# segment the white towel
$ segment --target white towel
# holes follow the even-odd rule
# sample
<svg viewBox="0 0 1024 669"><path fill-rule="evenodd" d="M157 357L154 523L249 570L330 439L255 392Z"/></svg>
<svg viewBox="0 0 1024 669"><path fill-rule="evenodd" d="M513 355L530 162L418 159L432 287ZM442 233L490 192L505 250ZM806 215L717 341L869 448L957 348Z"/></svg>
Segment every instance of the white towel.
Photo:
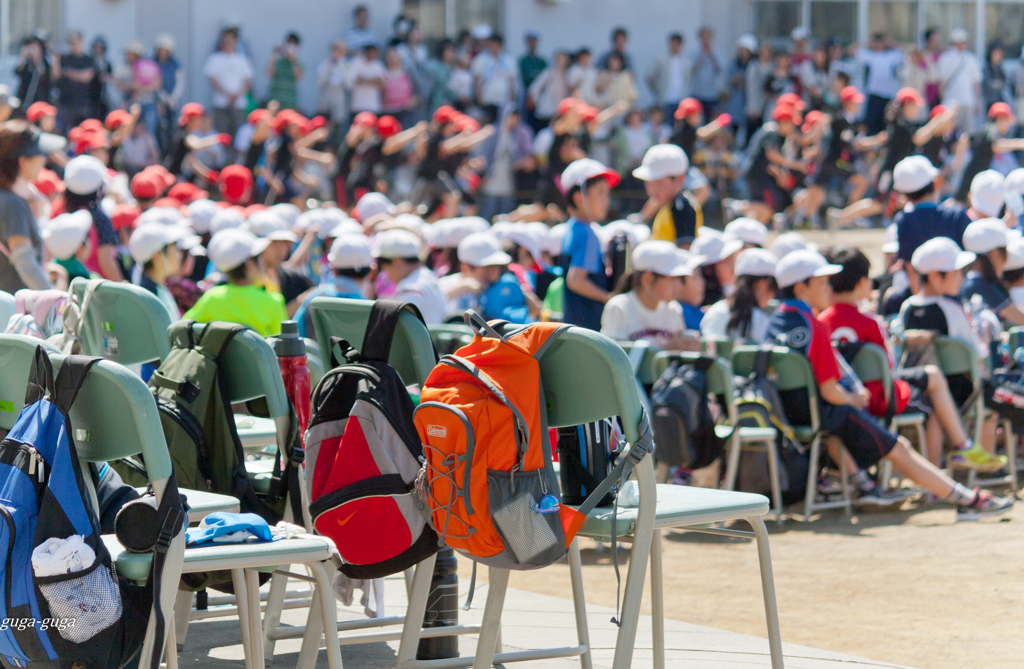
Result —
<svg viewBox="0 0 1024 669"><path fill-rule="evenodd" d="M73 535L67 539L49 538L33 550L31 561L34 574L39 577L53 576L81 571L92 566L96 559L95 551L85 544L83 535Z"/></svg>

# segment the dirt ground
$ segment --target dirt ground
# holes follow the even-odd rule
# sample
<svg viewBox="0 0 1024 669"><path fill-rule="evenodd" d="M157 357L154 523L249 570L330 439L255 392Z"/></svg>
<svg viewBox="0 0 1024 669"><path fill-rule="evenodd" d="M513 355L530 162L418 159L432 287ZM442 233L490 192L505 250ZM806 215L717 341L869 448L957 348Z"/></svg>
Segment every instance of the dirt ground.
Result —
<svg viewBox="0 0 1024 669"><path fill-rule="evenodd" d="M840 512L827 512L807 523L792 517L781 530L770 524L772 558L783 641L924 669L1018 668L1024 665L1024 638L1021 633L1024 616L1024 502L1003 520L956 524L953 510L946 505L910 506L899 512L864 514L849 519ZM666 617L765 638L765 622L755 548L752 541L697 533L668 533L663 542ZM615 607L615 582L608 547L598 556L593 541L581 539L587 601ZM510 587L571 599L567 565L558 564L543 570L512 573ZM621 569L628 561L628 545L619 552ZM460 560L460 575L469 577L468 561ZM642 613L650 614L649 582Z"/></svg>

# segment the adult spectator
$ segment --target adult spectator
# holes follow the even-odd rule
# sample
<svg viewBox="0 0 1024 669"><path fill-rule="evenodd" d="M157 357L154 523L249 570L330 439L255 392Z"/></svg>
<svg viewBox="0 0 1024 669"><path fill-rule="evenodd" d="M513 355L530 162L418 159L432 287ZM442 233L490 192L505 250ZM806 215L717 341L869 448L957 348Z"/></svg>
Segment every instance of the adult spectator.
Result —
<svg viewBox="0 0 1024 669"><path fill-rule="evenodd" d="M567 79L567 75L570 59L567 52L561 50L555 53L551 66L544 69L535 79L527 92L527 108L532 110L532 120L530 124L534 132L538 132L548 125L557 112L559 103L571 94Z"/></svg>
<svg viewBox="0 0 1024 669"><path fill-rule="evenodd" d="M701 102L709 118L716 116L719 104L719 96L722 90L722 82L723 68L719 59L713 50L713 30L706 26L699 30L700 49L694 58L691 73L692 96Z"/></svg>
<svg viewBox="0 0 1024 669"><path fill-rule="evenodd" d="M477 101L485 113L484 123L490 123L497 119L499 111L506 104L515 100L516 90L516 66L512 59L503 49L504 45L503 38L498 34L492 34L486 41L484 49L472 61L471 68L474 78L474 85Z"/></svg>
<svg viewBox="0 0 1024 669"><path fill-rule="evenodd" d="M539 55L537 51L539 40L539 36L536 31L530 30L525 33L525 41L527 49L526 53L519 58L518 64L519 74L524 90L528 89L538 77L548 66L546 59Z"/></svg>
<svg viewBox="0 0 1024 669"><path fill-rule="evenodd" d="M757 58L749 63L745 73L745 113L747 121L747 143L761 126L763 121L767 101L766 94L766 83L774 69L774 63L771 45L767 42L762 42L757 49Z"/></svg>
<svg viewBox="0 0 1024 669"><path fill-rule="evenodd" d="M382 106L385 113L395 116L404 127L410 126L412 112L418 106L417 88L413 77L408 70L404 67L402 59L395 47L389 47L385 55L385 64L384 85L382 91Z"/></svg>
<svg viewBox="0 0 1024 669"><path fill-rule="evenodd" d="M108 47L106 39L102 36L95 36L89 48L95 64L97 75L90 85L91 104L96 108L99 118L105 118L111 108L111 104L118 98L114 95L108 95L108 85L112 83L113 66L108 57Z"/></svg>
<svg viewBox="0 0 1024 669"><path fill-rule="evenodd" d="M174 129L177 123L177 111L180 106L185 90L185 78L184 69L177 60L174 54L176 46L176 41L173 35L166 33L161 33L155 36L155 61L161 70L162 80L161 88L157 92L161 132L157 138L165 151L169 150Z"/></svg>
<svg viewBox="0 0 1024 669"><path fill-rule="evenodd" d="M591 52L584 48L575 53L573 65L569 69L567 75L567 82L574 95L582 99L589 104L593 105L598 103L597 89L598 69L593 65Z"/></svg>
<svg viewBox="0 0 1024 669"><path fill-rule="evenodd" d="M612 46L610 51L606 53L598 60L598 69L608 69L607 61L614 54L619 56L625 69L630 70L633 64L626 51L628 40L628 34L625 28L618 27L613 30L611 37Z"/></svg>
<svg viewBox="0 0 1024 669"><path fill-rule="evenodd" d="M681 33L672 33L668 39L668 51L658 59L647 81L649 87L657 102L664 106L666 117L671 117L680 102L686 95L687 86L688 62L683 50L684 39Z"/></svg>
<svg viewBox="0 0 1024 669"><path fill-rule="evenodd" d="M324 115L336 125L342 124L347 116L347 80L348 64L346 60L347 50L345 43L340 40L335 40L331 42L329 54L318 66L317 75L317 85L318 95L316 107L317 113Z"/></svg>
<svg viewBox="0 0 1024 669"><path fill-rule="evenodd" d="M62 132L66 132L88 118L95 118L99 111L91 103L91 85L97 74L93 58L83 52L83 37L80 31L72 30L67 33L68 51L55 60L54 75L59 96L58 101L58 127Z"/></svg>
<svg viewBox="0 0 1024 669"><path fill-rule="evenodd" d="M437 45L434 58L430 59L424 66L425 75L430 85L429 109L435 109L444 105L452 105L457 97L449 85L453 69L458 57L454 42L444 38Z"/></svg>
<svg viewBox="0 0 1024 669"><path fill-rule="evenodd" d="M481 146L480 154L487 160L487 168L479 190L484 195L479 214L489 221L497 214L511 212L515 205L515 196L517 189L517 175L535 162L531 152L533 136L530 127L521 122L519 111L511 104L506 106L498 131L490 136Z"/></svg>
<svg viewBox="0 0 1024 669"><path fill-rule="evenodd" d="M367 44L362 49L362 53L351 62L348 71L348 85L351 91L351 97L350 101L352 113L369 112L376 114L382 112L382 92L384 87L385 67L378 57L379 51L375 44Z"/></svg>
<svg viewBox="0 0 1024 669"><path fill-rule="evenodd" d="M725 112L731 115L734 136L738 134L741 127L746 127L743 120L747 109L747 98L749 94L747 87L747 72L753 61L754 54L757 50L758 43L756 37L750 34L745 34L738 39L736 45L736 57L728 64L727 73L728 99L726 105ZM748 137L753 133L748 133Z"/></svg>
<svg viewBox="0 0 1024 669"><path fill-rule="evenodd" d="M28 202L14 192L16 182L21 179L27 182L36 181L49 153L64 148L64 139L52 135L40 134L24 121L11 121L0 124L0 241L9 252L0 254L0 290L13 294L22 288L47 289L51 284L43 268L43 243L39 229Z"/></svg>
<svg viewBox="0 0 1024 669"><path fill-rule="evenodd" d="M297 84L303 73L303 69L297 58L301 40L298 34L294 32L288 32L283 45L274 47L267 70L267 75L270 80L268 99L277 101L281 109L298 109L298 95Z"/></svg>
<svg viewBox="0 0 1024 669"><path fill-rule="evenodd" d="M957 121L957 129L963 132L973 132L976 126L976 117L981 112L982 97L981 93L982 73L981 67L976 56L967 49L969 36L965 29L954 29L950 34L951 47L943 53L937 64L939 79L940 93L943 103L947 106L956 101L960 106Z"/></svg>
<svg viewBox="0 0 1024 669"><path fill-rule="evenodd" d="M1004 67L1005 51L1001 42L997 41L992 42L988 47L982 81L982 93L984 108L988 109L997 102L1011 103L1012 99L1010 94L1009 79Z"/></svg>
<svg viewBox="0 0 1024 669"><path fill-rule="evenodd" d="M942 47L941 36L937 30L933 28L929 28L924 33L924 38L925 46L923 52L924 57L930 62L932 79L926 84L925 98L930 108L940 103L939 80L937 68L937 63L942 54Z"/></svg>
<svg viewBox="0 0 1024 669"><path fill-rule="evenodd" d="M805 26L796 26L791 32L790 64L794 74L797 74L801 67L810 60L811 55L808 49L810 41L810 32Z"/></svg>
<svg viewBox="0 0 1024 669"><path fill-rule="evenodd" d="M125 106L140 105L142 121L151 135L157 137L159 118L157 107L157 91L162 88L162 73L156 62L143 56L144 48L140 41L134 40L125 47L125 63L115 73L115 86L123 93Z"/></svg>
<svg viewBox="0 0 1024 669"><path fill-rule="evenodd" d="M354 53L361 52L366 46L373 45L379 47L380 41L378 37L373 31L368 28L369 18L369 13L366 5L359 5L354 8L353 13L354 26L347 31L345 38L345 42L350 50Z"/></svg>
<svg viewBox="0 0 1024 669"><path fill-rule="evenodd" d="M237 52L238 40L238 31L234 28L228 28L222 32L218 49L208 57L204 66L203 73L209 81L213 90L212 101L214 127L219 132L233 135L245 121L247 105L247 95L251 89L254 72L253 66L249 58Z"/></svg>
<svg viewBox="0 0 1024 669"><path fill-rule="evenodd" d="M925 50L918 49L915 45L911 45L906 49L904 62L900 74L901 86L913 88L919 92L927 104L930 87L937 81L937 69L930 53Z"/></svg>
<svg viewBox="0 0 1024 669"><path fill-rule="evenodd" d="M19 60L14 73L19 79L19 84L17 90L17 96L22 102L26 109L35 102L44 102L49 103L51 95L52 60L47 52L45 42L37 37L33 36L24 39L21 46Z"/></svg>
<svg viewBox="0 0 1024 669"><path fill-rule="evenodd" d="M879 33L872 36L868 48L858 47L855 52L855 57L858 63L867 70L864 91L868 96L864 113L867 135L875 135L886 128L885 111L887 106L894 98L901 84L897 75L904 58L902 51L893 45L884 34Z"/></svg>

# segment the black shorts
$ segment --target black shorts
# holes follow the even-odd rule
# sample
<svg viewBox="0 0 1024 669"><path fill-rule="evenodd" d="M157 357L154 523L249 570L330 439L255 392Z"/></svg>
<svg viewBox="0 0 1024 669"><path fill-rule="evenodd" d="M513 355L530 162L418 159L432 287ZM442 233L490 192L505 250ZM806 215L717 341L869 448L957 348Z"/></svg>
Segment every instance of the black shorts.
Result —
<svg viewBox="0 0 1024 669"><path fill-rule="evenodd" d="M759 178L748 178L748 183L751 200L762 202L775 212L782 212L792 204L791 194L781 188L769 174Z"/></svg>
<svg viewBox="0 0 1024 669"><path fill-rule="evenodd" d="M908 403L901 414L921 413L930 416L933 410L927 390L928 384L928 374L924 366L898 370L893 373L894 380L904 381L909 386L910 398Z"/></svg>
<svg viewBox="0 0 1024 669"><path fill-rule="evenodd" d="M813 179L815 183L824 187L828 187L830 179L838 178L843 184L856 174L849 163L837 161L823 161L818 172ZM844 167L849 164L851 168Z"/></svg>
<svg viewBox="0 0 1024 669"><path fill-rule="evenodd" d="M848 406L837 406L820 400L821 427L823 432L839 438L858 466L862 469L867 469L888 455L897 443L897 436L886 430L879 421L864 410Z"/></svg>

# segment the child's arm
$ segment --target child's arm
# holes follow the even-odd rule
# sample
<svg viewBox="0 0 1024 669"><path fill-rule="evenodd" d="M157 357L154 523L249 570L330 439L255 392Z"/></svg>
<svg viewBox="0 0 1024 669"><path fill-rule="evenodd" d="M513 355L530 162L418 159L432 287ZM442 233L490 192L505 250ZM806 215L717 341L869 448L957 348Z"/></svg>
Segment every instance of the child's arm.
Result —
<svg viewBox="0 0 1024 669"><path fill-rule="evenodd" d="M839 385L837 379L833 378L823 383L819 383L819 391L823 399L831 404L839 406L846 405L861 409L865 409L868 405L870 398L870 394L865 388L862 394L856 394L846 391L843 387Z"/></svg>

